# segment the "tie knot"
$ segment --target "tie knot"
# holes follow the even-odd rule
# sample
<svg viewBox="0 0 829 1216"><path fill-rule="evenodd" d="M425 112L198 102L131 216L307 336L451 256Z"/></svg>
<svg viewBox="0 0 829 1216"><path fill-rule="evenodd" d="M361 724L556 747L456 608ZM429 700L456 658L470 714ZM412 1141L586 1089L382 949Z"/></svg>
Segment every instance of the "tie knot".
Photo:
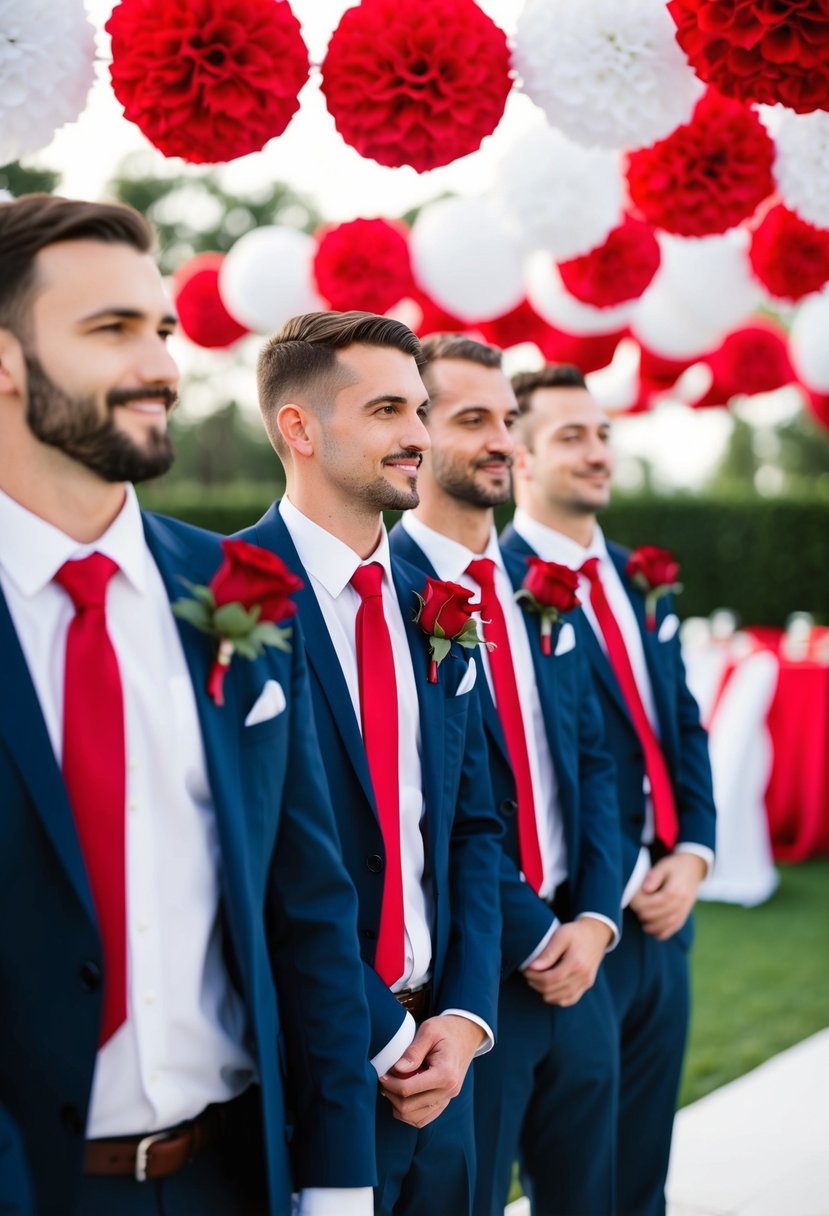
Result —
<svg viewBox="0 0 829 1216"><path fill-rule="evenodd" d="M382 587L383 567L377 561L358 567L350 580L351 584L363 600L376 597L382 597Z"/></svg>
<svg viewBox="0 0 829 1216"><path fill-rule="evenodd" d="M77 611L92 607L101 607L105 605L106 591L110 578L119 568L116 562L99 552L95 552L82 559L68 561L55 573L54 580L68 593Z"/></svg>
<svg viewBox="0 0 829 1216"><path fill-rule="evenodd" d="M599 581L599 558L594 556L587 559L582 565L579 572L583 574L592 584Z"/></svg>
<svg viewBox="0 0 829 1216"><path fill-rule="evenodd" d="M489 558L478 558L469 563L466 572L477 582L484 592L494 592L495 562Z"/></svg>

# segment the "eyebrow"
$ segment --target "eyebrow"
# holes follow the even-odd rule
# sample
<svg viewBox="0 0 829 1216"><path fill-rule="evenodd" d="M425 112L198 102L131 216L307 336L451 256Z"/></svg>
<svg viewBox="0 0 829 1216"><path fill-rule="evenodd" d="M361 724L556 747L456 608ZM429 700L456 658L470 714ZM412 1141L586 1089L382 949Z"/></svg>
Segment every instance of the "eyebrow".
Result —
<svg viewBox="0 0 829 1216"><path fill-rule="evenodd" d="M402 396L390 394L380 394L364 403L362 408L366 410L379 404L397 404L404 405L408 404L408 398ZM417 408L421 408L428 407L430 398L426 397Z"/></svg>
<svg viewBox="0 0 829 1216"><path fill-rule="evenodd" d="M93 312L80 319L79 324L86 324L107 317L115 317L125 320L146 320L147 314L139 310L119 307L104 307ZM163 315L159 324L178 326L178 317L171 313Z"/></svg>

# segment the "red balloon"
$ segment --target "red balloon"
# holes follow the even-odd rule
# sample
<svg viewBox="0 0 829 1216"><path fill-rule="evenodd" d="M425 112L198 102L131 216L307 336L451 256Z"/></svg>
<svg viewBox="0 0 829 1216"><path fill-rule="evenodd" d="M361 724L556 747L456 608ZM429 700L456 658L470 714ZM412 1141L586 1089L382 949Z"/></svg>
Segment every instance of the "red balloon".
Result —
<svg viewBox="0 0 829 1216"><path fill-rule="evenodd" d="M210 252L197 255L179 268L172 277L174 299L182 330L193 343L208 348L222 348L230 345L249 332L228 313L221 299L218 286L219 271L225 255Z"/></svg>

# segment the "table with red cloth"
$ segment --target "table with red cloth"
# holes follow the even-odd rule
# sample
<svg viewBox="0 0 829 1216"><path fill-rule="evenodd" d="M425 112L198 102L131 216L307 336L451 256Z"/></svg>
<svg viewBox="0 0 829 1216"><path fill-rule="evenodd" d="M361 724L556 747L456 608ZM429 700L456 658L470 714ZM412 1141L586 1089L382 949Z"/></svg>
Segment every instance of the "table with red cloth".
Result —
<svg viewBox="0 0 829 1216"><path fill-rule="evenodd" d="M783 630L757 627L746 630L758 644L776 654L779 664L779 679L767 720L773 747L772 770L766 794L766 805L774 855L777 861L797 862L818 854L829 854L829 654L829 628L813 628L803 657L792 658L783 644Z"/></svg>

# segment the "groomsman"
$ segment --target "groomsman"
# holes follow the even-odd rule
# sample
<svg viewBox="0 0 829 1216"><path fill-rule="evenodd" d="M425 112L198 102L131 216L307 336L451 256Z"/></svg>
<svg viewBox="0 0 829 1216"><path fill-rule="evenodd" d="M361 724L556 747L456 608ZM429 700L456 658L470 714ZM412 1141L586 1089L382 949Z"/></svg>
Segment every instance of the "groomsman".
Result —
<svg viewBox="0 0 829 1216"><path fill-rule="evenodd" d="M381 511L416 506L418 470L430 440L423 421L428 399L419 373L420 345L401 323L362 312L309 314L289 321L260 354L258 373L260 407L270 440L286 468L286 496L243 536L279 555L306 585L296 596L311 674L314 710L346 864L359 894L358 928L372 1022L371 1059L379 1078L376 1131L380 1182L375 1195L376 1213L404 1216L465 1215L470 1209L474 1170L471 1086L463 1083L472 1057L491 1048L496 1015L500 926L497 878L501 827L494 808L475 683L476 665L454 645L430 682L429 637L413 619L424 577L407 563L391 559Z"/></svg>
<svg viewBox="0 0 829 1216"><path fill-rule="evenodd" d="M612 761L601 748L602 724L588 669L569 619L553 627L548 655L542 642L542 618L515 600L529 571L526 557L500 552L492 509L508 500L518 406L497 350L460 335L446 334L425 340L423 377L431 399L427 421L432 445L419 478L420 505L404 515L391 534L392 551L435 576L472 589L481 600L482 634L492 648L480 652L485 675L481 690L493 784L507 827L502 884L503 934L498 1046L475 1067L475 1112L478 1171L475 1216L500 1216L506 1203L515 1159L519 1159L524 1189L537 1216L608 1216L614 1205L618 1052L612 1007L601 965L605 952L617 943L621 893L619 828Z"/></svg>
<svg viewBox="0 0 829 1216"><path fill-rule="evenodd" d="M259 658L233 656L220 694L211 674L218 642L173 615L170 604L232 565L236 591L271 600L275 617L289 615L290 580L271 554L224 546L218 536L141 511L131 483L164 473L174 457L166 429L179 375L166 343L177 325L150 252L154 236L140 215L124 207L35 195L0 205L0 985L0 1210L22 1216L226 1216L289 1216L296 1189L302 1216L326 1214L340 1187L371 1211L374 1088L367 1061L369 1027L356 942L356 898L342 864L313 725L306 667L296 626L288 651L268 647Z"/></svg>
<svg viewBox="0 0 829 1216"><path fill-rule="evenodd" d="M692 937L691 913L699 885L713 861L715 815L706 738L695 703L687 687L678 636L678 622L669 593L657 600L655 620L646 611L646 599L627 570L630 553L605 539L596 516L609 503L613 459L608 418L590 394L581 373L572 366L551 366L512 379L521 412L514 470L515 517L501 540L508 551L562 563L579 572L582 605L574 619L579 642L588 655L603 712L606 744L615 758L623 844L624 916L621 946L607 959L606 970L618 1021L621 1049L618 1210L621 1216L657 1216L665 1211L664 1187L689 1016L688 952Z"/></svg>

